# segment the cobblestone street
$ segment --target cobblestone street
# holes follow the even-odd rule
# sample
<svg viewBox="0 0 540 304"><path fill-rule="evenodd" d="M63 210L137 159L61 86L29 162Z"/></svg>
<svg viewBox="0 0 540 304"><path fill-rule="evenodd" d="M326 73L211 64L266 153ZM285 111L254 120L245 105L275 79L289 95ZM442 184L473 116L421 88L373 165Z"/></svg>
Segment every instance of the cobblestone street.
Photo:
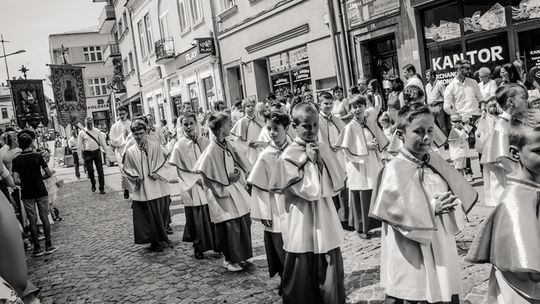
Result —
<svg viewBox="0 0 540 304"><path fill-rule="evenodd" d="M66 183L60 190L56 207L60 209L63 220L53 225L53 240L60 249L52 255L36 258L28 257L30 278L41 290L40 296L43 303L278 303L282 301L277 293L278 279L268 277L262 237L262 224L252 223L254 257L246 272L231 273L222 268L222 258L215 254L206 254L207 258L201 261L195 260L190 245L181 241L185 220L179 194L173 197L172 213L174 233L172 237L174 248L160 253L149 253L145 247L133 244L133 228L130 201L124 200L119 190L119 176L117 167L106 168L107 195L91 194L88 180L75 181L71 169L57 169L60 179L64 179ZM381 303L384 297L384 291L379 285L379 264L380 232L376 231L375 237L370 240L362 240L353 232L346 232L345 243L342 248L345 268L345 282L349 303ZM463 263L464 288L461 298L463 303L482 303L487 288L488 266ZM476 207L469 217L470 221L465 231L457 237L460 257L465 255L480 221L490 210L480 205Z"/></svg>

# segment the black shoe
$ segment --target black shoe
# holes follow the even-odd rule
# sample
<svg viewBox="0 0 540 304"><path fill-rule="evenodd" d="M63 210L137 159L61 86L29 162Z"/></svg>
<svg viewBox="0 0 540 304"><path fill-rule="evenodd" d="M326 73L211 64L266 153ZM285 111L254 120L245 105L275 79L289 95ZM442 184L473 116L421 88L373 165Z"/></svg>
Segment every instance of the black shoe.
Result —
<svg viewBox="0 0 540 304"><path fill-rule="evenodd" d="M195 259L199 260L204 259L204 253L200 251L196 250L195 249L194 254Z"/></svg>
<svg viewBox="0 0 540 304"><path fill-rule="evenodd" d="M125 199L128 199L129 197L129 191L126 189L124 189L123 195Z"/></svg>
<svg viewBox="0 0 540 304"><path fill-rule="evenodd" d="M100 194L105 194L107 193L103 190L100 190Z"/></svg>
<svg viewBox="0 0 540 304"><path fill-rule="evenodd" d="M163 252L164 248L157 243L152 243L150 247L147 248L152 252Z"/></svg>
<svg viewBox="0 0 540 304"><path fill-rule="evenodd" d="M92 186L91 189L92 192L95 192L96 191L96 187L94 186Z"/></svg>
<svg viewBox="0 0 540 304"><path fill-rule="evenodd" d="M362 239L370 239L369 235L365 233L359 233L359 237Z"/></svg>

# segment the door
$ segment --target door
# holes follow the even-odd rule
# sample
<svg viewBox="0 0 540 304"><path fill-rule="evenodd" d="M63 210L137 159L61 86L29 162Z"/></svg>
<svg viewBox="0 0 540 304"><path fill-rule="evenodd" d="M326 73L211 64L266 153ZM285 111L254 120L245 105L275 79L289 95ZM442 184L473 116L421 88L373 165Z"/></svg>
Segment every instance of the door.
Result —
<svg viewBox="0 0 540 304"><path fill-rule="evenodd" d="M382 84L382 81L388 79L388 75L395 75L399 76L400 72L398 64L397 50L395 36L393 35L386 36L372 40L368 42L368 47L370 55L371 77L379 80L379 83Z"/></svg>

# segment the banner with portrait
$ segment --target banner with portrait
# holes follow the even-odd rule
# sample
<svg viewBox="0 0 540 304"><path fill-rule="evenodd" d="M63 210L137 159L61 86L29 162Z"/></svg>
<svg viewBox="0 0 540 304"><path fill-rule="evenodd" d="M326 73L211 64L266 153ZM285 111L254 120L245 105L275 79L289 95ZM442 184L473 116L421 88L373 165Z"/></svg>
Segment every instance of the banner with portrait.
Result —
<svg viewBox="0 0 540 304"><path fill-rule="evenodd" d="M24 80L10 80L9 83L11 88L12 98L14 102L17 124L20 128L24 128L28 125L36 129L41 121L43 126L48 126L48 116L46 108L46 102L43 89L43 80Z"/></svg>
<svg viewBox="0 0 540 304"><path fill-rule="evenodd" d="M58 121L64 128L69 124L76 125L79 123L83 124L86 117L86 101L83 76L82 71L83 67L68 65L50 65L52 87L57 110Z"/></svg>

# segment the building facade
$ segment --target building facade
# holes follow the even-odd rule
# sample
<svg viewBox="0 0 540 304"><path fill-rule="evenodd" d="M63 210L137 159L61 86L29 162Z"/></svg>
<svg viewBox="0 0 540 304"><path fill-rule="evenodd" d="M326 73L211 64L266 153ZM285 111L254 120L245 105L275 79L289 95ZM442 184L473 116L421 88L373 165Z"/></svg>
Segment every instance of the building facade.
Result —
<svg viewBox="0 0 540 304"><path fill-rule="evenodd" d="M216 2L216 14L218 19L219 31L218 35L228 99L231 103L246 98L262 101L270 91L280 95L291 93L300 93L307 90L315 91L328 89L338 84L336 69L338 60L333 49L333 40L329 26L329 12L326 1L306 0L294 0L284 1L272 0L260 1L240 0L232 1L221 0Z"/></svg>
<svg viewBox="0 0 540 304"><path fill-rule="evenodd" d="M52 64L64 64L64 57L67 64L75 65L84 67L83 71L83 75L86 98L87 116L93 118L95 126L107 132L114 121L112 119L110 101L110 90L109 85L113 79L114 73L112 66L104 66L105 57L103 52L107 47L109 43L109 35L99 33L99 27L95 27L76 31L49 35L49 51Z"/></svg>
<svg viewBox="0 0 540 304"><path fill-rule="evenodd" d="M13 107L11 92L10 88L6 86L2 83L0 86L0 128L4 128L8 126L12 126L15 125L15 119Z"/></svg>

